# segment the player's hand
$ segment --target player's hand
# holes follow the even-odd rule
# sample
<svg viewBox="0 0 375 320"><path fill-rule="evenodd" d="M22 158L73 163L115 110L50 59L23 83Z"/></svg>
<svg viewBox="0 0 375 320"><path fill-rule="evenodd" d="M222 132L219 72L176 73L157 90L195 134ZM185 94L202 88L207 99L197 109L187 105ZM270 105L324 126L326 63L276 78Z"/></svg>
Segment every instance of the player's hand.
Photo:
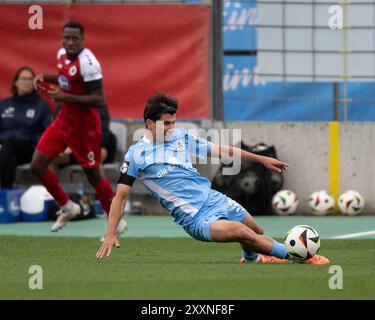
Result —
<svg viewBox="0 0 375 320"><path fill-rule="evenodd" d="M102 245L96 254L96 258L98 259L102 259L104 257L108 257L111 255L112 249L115 245L116 248L120 248L120 244L116 236L114 235L107 235L106 234L105 239Z"/></svg>
<svg viewBox="0 0 375 320"><path fill-rule="evenodd" d="M66 100L67 94L60 89L61 88L56 87L51 90L48 90L47 93L51 95L55 102L62 102Z"/></svg>
<svg viewBox="0 0 375 320"><path fill-rule="evenodd" d="M44 81L44 79L43 74L40 74L36 75L33 81L33 85L36 91L37 90L41 90L45 91L45 88L39 85L38 83Z"/></svg>
<svg viewBox="0 0 375 320"><path fill-rule="evenodd" d="M263 156L261 159L261 163L267 168L272 171L277 173L281 173L283 171L281 170L286 170L288 166L290 165L277 159Z"/></svg>

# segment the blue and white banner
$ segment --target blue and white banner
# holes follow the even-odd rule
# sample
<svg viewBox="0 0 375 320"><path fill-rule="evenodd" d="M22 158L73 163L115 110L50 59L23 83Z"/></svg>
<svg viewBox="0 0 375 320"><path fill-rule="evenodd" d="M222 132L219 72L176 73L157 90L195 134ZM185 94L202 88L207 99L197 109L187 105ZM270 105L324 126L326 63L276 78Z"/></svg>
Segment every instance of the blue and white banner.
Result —
<svg viewBox="0 0 375 320"><path fill-rule="evenodd" d="M255 56L225 56L224 61L223 87L224 93L224 120L229 121L304 121L308 120L315 121L329 121L333 119L333 83L287 82L266 82L261 75L261 71L257 65Z"/></svg>
<svg viewBox="0 0 375 320"><path fill-rule="evenodd" d="M224 23L223 28L224 53L223 78L224 106L224 121L334 121L334 83L330 81L323 82L301 81L293 81L287 78L283 81L282 73L288 74L288 70L298 69L298 73L303 73L298 64L302 62L290 59L288 63L289 68L280 73L278 82L276 77L266 77L262 76L266 71L259 67L257 38L258 14L257 1L248 0L244 1L234 1L225 0L223 6ZM348 110L345 112L343 102L341 102L339 120L344 120L346 113L348 121L375 121L375 84L371 82L349 82L347 86ZM341 84L340 95L343 100L343 84ZM301 63L308 65L310 60ZM252 51L247 56L245 51ZM282 59L278 65L281 69Z"/></svg>
<svg viewBox="0 0 375 320"><path fill-rule="evenodd" d="M248 1L224 1L223 6L223 42L224 50L255 50L257 47L256 28L258 23L258 10L256 5L256 1L246 0Z"/></svg>

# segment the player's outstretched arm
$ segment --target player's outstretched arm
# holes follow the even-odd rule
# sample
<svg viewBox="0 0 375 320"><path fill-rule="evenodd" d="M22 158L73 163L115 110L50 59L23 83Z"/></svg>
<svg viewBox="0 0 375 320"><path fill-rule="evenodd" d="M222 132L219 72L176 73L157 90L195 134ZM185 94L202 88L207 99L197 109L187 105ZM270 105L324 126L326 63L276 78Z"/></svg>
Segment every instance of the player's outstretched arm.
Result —
<svg viewBox="0 0 375 320"><path fill-rule="evenodd" d="M43 90L44 92L45 88L39 84L41 83L39 82L47 81L45 82L54 83L58 83L58 76L53 74L37 74L34 79L33 82L33 83L35 90Z"/></svg>
<svg viewBox="0 0 375 320"><path fill-rule="evenodd" d="M210 156L215 157L219 157L220 159L229 160L240 159L246 161L253 161L261 163L270 170L278 173L290 166L288 164L277 159L260 155L255 154L241 149L233 146L222 145L216 144L212 144L211 149Z"/></svg>
<svg viewBox="0 0 375 320"><path fill-rule="evenodd" d="M116 194L112 201L109 214L106 234L105 239L102 245L96 254L96 258L101 259L106 256L110 256L112 251L113 246L119 249L120 244L117 238L116 233L116 228L123 214L124 205L128 198L131 190L130 186L123 184L118 184L117 187Z"/></svg>

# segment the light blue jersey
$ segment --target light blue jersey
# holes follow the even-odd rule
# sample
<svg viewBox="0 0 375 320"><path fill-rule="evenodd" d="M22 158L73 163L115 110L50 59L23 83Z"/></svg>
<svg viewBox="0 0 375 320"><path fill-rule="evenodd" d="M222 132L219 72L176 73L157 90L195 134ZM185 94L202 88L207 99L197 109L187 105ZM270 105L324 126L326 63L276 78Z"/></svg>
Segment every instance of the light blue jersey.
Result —
<svg viewBox="0 0 375 320"><path fill-rule="evenodd" d="M125 162L127 166L127 174L137 179L141 179L142 183L150 192L160 205L166 209L172 216L177 224L185 226L194 218L206 202L211 191L211 182L207 179L201 176L197 170L192 166L191 155L200 158L205 158L211 149L211 143L204 139L194 137L185 130L177 128L175 128L172 133L169 140L164 143L156 143L144 137L135 144L131 146L125 156Z"/></svg>

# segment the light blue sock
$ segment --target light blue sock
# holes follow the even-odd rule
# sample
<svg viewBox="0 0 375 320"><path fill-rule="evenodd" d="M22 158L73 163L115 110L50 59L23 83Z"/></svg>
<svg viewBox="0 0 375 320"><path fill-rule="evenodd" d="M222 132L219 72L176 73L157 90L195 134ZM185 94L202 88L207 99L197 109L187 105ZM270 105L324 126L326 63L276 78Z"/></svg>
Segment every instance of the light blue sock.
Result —
<svg viewBox="0 0 375 320"><path fill-rule="evenodd" d="M258 258L259 254L255 252L252 252L248 253L244 251L242 251L242 257L246 259L247 260L254 261Z"/></svg>
<svg viewBox="0 0 375 320"><path fill-rule="evenodd" d="M273 247L271 252L270 255L279 258L283 259L287 258L288 255L287 252L285 245L276 241L274 241Z"/></svg>

